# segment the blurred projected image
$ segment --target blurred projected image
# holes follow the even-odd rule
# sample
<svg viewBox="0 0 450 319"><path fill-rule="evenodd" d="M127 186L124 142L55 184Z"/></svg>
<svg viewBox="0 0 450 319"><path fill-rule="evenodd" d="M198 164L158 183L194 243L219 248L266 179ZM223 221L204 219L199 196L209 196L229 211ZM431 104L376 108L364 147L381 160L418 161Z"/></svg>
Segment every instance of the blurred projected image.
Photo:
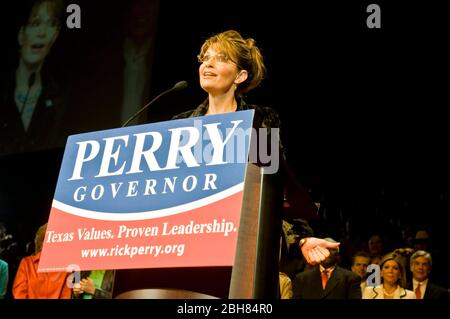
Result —
<svg viewBox="0 0 450 319"><path fill-rule="evenodd" d="M8 43L4 50L10 55L7 62L1 63L0 92L0 156L19 153L51 149L64 147L68 135L119 127L145 104L152 95L151 80L160 0L121 0L106 6L99 1L76 0L82 13L82 29L69 30L65 24L67 15L66 8L71 2L64 0L24 0L16 4L10 14L14 27L8 29ZM144 112L130 124L142 124L149 120Z"/></svg>
<svg viewBox="0 0 450 319"><path fill-rule="evenodd" d="M0 155L36 150L60 146L64 143L59 132L64 105L61 91L58 83L47 67L47 60L54 44L58 38L61 26L61 16L65 7L62 0L36 0L23 7L23 15L19 30L17 30L18 58L15 63L10 63L10 68L6 74L2 74L0 109Z"/></svg>
<svg viewBox="0 0 450 319"><path fill-rule="evenodd" d="M82 4L81 9L83 13L83 30L81 42L82 53L76 57L80 62L72 77L68 110L67 116L70 120L68 131L73 134L120 127L128 119L147 103L152 95L152 78L159 4L158 0L125 0L118 2L114 1L106 8L95 1L90 1ZM142 124L148 122L147 113L145 111L129 125Z"/></svg>
<svg viewBox="0 0 450 319"><path fill-rule="evenodd" d="M159 1L138 0L132 2L129 10L125 18L125 25L126 33L123 47L124 67L123 90L121 116L121 123L124 123L129 118L148 101L149 96L151 73L156 26L156 16L158 11ZM144 123L148 121L147 120L145 114L131 123L135 124Z"/></svg>

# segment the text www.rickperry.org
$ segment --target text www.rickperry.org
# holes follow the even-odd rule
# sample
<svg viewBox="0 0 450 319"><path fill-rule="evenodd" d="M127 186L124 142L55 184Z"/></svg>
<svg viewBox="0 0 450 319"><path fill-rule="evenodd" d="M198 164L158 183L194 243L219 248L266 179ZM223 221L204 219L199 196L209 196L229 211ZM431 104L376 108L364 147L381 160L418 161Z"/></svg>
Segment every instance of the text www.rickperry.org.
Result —
<svg viewBox="0 0 450 319"><path fill-rule="evenodd" d="M116 245L115 247L111 248L101 248L81 249L81 257L84 258L107 257L122 256L128 256L130 259L137 255L148 255L152 256L157 257L161 255L174 254L177 256L181 256L184 254L185 244L158 245L136 246L130 246L126 243L125 246Z"/></svg>

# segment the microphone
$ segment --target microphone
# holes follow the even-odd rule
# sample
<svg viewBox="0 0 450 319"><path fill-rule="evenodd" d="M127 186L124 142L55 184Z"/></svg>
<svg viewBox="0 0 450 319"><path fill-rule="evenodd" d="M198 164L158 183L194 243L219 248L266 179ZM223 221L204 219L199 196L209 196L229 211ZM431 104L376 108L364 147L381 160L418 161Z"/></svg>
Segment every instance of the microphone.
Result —
<svg viewBox="0 0 450 319"><path fill-rule="evenodd" d="M23 103L20 112L21 117L26 105L29 95L31 88L34 84L36 77L36 73L34 72L32 72L29 77L28 81L27 85L28 84L27 92Z"/></svg>
<svg viewBox="0 0 450 319"><path fill-rule="evenodd" d="M161 97L169 92L181 90L187 88L189 82L185 81L179 81L171 88L161 93L145 105L126 121L121 127L125 127L126 126L133 120L138 116L151 105Z"/></svg>

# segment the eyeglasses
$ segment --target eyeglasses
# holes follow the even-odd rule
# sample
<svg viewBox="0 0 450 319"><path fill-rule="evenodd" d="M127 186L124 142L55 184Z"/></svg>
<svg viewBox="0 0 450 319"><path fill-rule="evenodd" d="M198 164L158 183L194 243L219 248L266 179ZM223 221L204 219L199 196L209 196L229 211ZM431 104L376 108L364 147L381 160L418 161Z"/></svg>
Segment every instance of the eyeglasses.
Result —
<svg viewBox="0 0 450 319"><path fill-rule="evenodd" d="M57 29L60 25L58 19L56 18L51 18L45 21L38 17L35 17L28 22L27 26L33 29L36 29L42 26L44 26L47 28Z"/></svg>
<svg viewBox="0 0 450 319"><path fill-rule="evenodd" d="M211 59L215 59L216 61L217 62L222 63L226 63L231 60L230 59L227 54L219 53L215 55L206 54L204 55L199 54L197 57L200 64L208 61Z"/></svg>

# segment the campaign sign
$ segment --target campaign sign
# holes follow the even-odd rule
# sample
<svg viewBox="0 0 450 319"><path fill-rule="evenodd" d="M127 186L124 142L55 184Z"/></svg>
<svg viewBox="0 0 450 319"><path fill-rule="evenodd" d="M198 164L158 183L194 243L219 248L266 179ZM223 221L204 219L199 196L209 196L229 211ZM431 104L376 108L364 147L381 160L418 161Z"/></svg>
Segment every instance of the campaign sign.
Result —
<svg viewBox="0 0 450 319"><path fill-rule="evenodd" d="M249 148L254 110L170 121L75 135L68 138L51 210L38 271L62 271L74 266L80 270L212 266L233 266L243 195L244 179Z"/></svg>

